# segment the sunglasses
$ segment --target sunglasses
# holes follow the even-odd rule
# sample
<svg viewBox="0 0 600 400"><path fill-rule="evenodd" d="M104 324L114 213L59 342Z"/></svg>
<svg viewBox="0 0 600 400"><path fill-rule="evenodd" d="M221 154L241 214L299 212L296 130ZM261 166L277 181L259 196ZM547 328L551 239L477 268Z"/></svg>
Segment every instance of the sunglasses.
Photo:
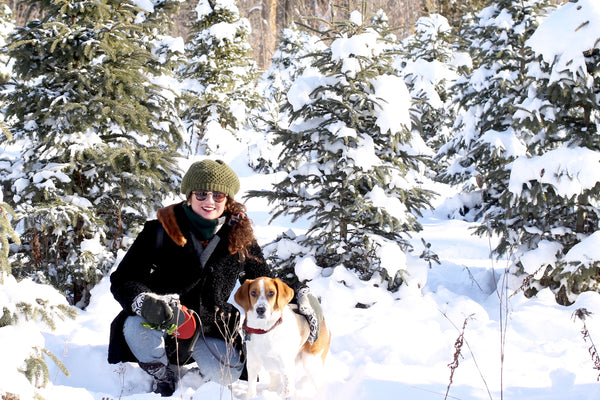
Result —
<svg viewBox="0 0 600 400"><path fill-rule="evenodd" d="M201 202L206 200L207 199L209 194L211 194L214 201L218 203L222 202L227 198L227 194L221 192L215 191L208 191L203 190L199 191L194 191L193 193L196 199L197 200Z"/></svg>

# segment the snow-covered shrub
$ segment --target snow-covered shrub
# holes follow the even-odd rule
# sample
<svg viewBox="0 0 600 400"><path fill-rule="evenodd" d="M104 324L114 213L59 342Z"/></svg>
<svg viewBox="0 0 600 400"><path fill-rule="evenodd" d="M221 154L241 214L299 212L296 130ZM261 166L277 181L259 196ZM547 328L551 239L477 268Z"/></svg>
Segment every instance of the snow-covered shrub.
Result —
<svg viewBox="0 0 600 400"><path fill-rule="evenodd" d="M314 257L318 265L324 268L341 264L352 270L362 279L368 280L378 274L391 289L396 289L402 281L403 268L400 260L394 268L382 262L381 251L390 245L397 246L403 251L408 250L408 232L421 230L417 217L421 210L428 207L432 193L420 186L426 147L419 135L411 131L410 96L403 79L392 67L394 38L386 29L384 14L380 14L373 25L363 24L361 14L353 12L350 20L337 24L324 35L331 39L329 48L312 56L312 67L306 68L290 87L284 109L291 119L276 130L276 143L284 147L276 170L282 171L281 180L275 184L272 191L250 191L250 196L266 197L274 207L272 216L291 215L293 219L306 218L311 222L307 233L294 239ZM297 259L301 254L291 253L287 259Z"/></svg>
<svg viewBox="0 0 600 400"><path fill-rule="evenodd" d="M4 355L4 359L0 366L0 373L3 383L0 393L3 399L13 393L32 398L36 387L44 387L48 381L49 377L45 356L49 357L60 366L64 373L68 373L58 358L44 347L44 338L41 333L44 328L54 329L57 319L72 318L76 315L75 309L68 305L66 299L51 286L37 284L28 279L18 282L10 273L10 265L7 260L9 239L16 243L20 242L18 236L12 228L10 217L11 211L3 201L0 193L0 258L1 263L0 274L0 353Z"/></svg>

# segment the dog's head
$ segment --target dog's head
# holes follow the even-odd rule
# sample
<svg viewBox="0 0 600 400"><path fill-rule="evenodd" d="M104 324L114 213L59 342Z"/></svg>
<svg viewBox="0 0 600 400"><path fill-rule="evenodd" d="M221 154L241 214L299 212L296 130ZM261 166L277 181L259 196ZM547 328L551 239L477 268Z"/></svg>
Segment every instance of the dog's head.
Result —
<svg viewBox="0 0 600 400"><path fill-rule="evenodd" d="M273 313L278 313L291 301L294 295L294 291L286 284L278 278L273 279L265 277L261 277L253 280L246 280L242 286L237 291L234 296L235 302L244 309L247 315L254 314L255 318L269 320Z"/></svg>

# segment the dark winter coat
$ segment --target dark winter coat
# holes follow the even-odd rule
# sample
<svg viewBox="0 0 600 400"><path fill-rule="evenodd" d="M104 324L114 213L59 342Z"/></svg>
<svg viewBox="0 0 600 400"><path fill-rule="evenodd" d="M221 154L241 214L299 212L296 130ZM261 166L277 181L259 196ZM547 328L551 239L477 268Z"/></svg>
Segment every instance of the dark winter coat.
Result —
<svg viewBox="0 0 600 400"><path fill-rule="evenodd" d="M180 294L180 303L196 311L200 318L205 336L220 337L224 329L232 330L240 314L232 305L227 302L236 283L262 276L273 276L265 262L260 248L257 244L249 249L250 254L243 259L239 254L230 254L228 250L228 237L231 227L227 222L203 250L197 251L197 246L202 246L190 231L190 227L182 203L159 210L157 220L148 221L111 277L111 291L124 310L112 321L108 357L109 363L117 363L123 361L136 361L125 341L123 334L123 324L128 315L133 315L131 307L134 298L141 293L148 292L159 294Z"/></svg>

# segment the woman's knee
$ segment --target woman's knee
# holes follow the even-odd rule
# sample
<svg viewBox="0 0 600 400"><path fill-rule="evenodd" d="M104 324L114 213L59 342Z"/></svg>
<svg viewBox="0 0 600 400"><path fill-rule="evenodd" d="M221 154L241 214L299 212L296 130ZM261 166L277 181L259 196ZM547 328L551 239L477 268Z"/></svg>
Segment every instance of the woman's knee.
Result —
<svg viewBox="0 0 600 400"><path fill-rule="evenodd" d="M204 338L200 337L194 348L193 357L197 364L205 380L210 381L217 382L223 385L228 385L234 382L240 378L243 368L243 363L240 358L238 350L233 346L222 340L214 338Z"/></svg>
<svg viewBox="0 0 600 400"><path fill-rule="evenodd" d="M125 340L131 351L138 361L145 362L160 362L164 364L168 364L164 341L164 332L157 330L146 328L142 324L145 320L139 316L130 316L125 321L123 328L123 332Z"/></svg>

